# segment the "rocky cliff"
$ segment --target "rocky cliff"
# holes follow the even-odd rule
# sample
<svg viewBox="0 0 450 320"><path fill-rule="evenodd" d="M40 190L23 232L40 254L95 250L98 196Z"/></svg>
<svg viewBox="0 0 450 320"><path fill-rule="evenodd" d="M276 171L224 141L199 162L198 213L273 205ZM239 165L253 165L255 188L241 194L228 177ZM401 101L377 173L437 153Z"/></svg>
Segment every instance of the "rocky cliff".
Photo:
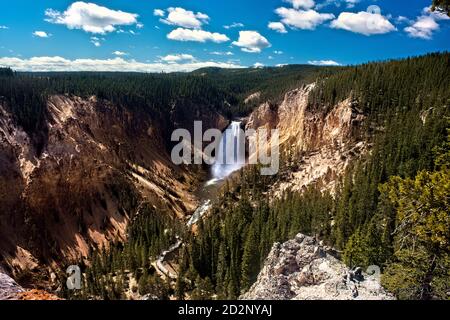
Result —
<svg viewBox="0 0 450 320"><path fill-rule="evenodd" d="M350 164L371 150L370 141L365 140L361 133L366 117L360 109L357 101L349 98L333 106L314 106L309 103L309 95L315 87L314 83L287 93L280 104L265 103L252 112L245 127L255 129L261 128L278 130L283 166L269 192L272 197L279 197L287 190L300 191L314 183L324 190L333 191L339 178ZM336 258L337 254L331 249L321 245L313 238L300 234L295 239L282 244L277 243L273 247L256 282L241 299L393 299L381 287L376 276L364 274L361 269L350 270Z"/></svg>
<svg viewBox="0 0 450 320"><path fill-rule="evenodd" d="M0 266L0 300L59 300L58 297L45 291L33 289L34 290L27 290L20 286L16 281L6 274L4 270Z"/></svg>
<svg viewBox="0 0 450 320"><path fill-rule="evenodd" d="M295 238L282 244L276 242L272 248L257 279L248 292L241 296L240 299L253 300L347 300L390 300L394 298L381 287L377 274L369 275L365 273L359 268L350 270L334 256L336 254L332 249L322 245L313 238L299 233Z"/></svg>
<svg viewBox="0 0 450 320"><path fill-rule="evenodd" d="M275 196L279 196L287 189L298 191L312 183L321 183L324 189L333 190L336 178L340 176L351 162L370 150L370 143L361 138L358 133L366 118L358 107L358 102L349 98L336 105L329 108L314 108L308 102L308 96L315 87L314 82L287 93L280 104L263 104L249 116L246 127L254 129L262 128L269 129L277 129L279 133L280 151L284 156L284 160L288 168L281 179L273 186L272 192Z"/></svg>
<svg viewBox="0 0 450 320"><path fill-rule="evenodd" d="M6 274L4 270L0 267L0 300L4 300L15 299L18 295L19 294L25 291L22 287L17 284L13 279Z"/></svg>
<svg viewBox="0 0 450 320"><path fill-rule="evenodd" d="M38 151L31 138L17 123L6 105L0 105L0 263L14 275L28 273L41 274L43 270L54 269L72 260L78 260L88 255L91 249L106 245L111 241L125 238L127 225L131 217L139 213L140 203L146 200L174 217L183 218L186 213L193 212L197 205L197 201L193 194L197 173L182 167L173 165L170 159L169 133L175 125L190 127L194 122L180 123L185 117L172 110L170 127L142 110L124 108L94 97L86 98L54 94L47 102L46 145ZM227 122L219 114L207 114L203 126L225 127Z"/></svg>

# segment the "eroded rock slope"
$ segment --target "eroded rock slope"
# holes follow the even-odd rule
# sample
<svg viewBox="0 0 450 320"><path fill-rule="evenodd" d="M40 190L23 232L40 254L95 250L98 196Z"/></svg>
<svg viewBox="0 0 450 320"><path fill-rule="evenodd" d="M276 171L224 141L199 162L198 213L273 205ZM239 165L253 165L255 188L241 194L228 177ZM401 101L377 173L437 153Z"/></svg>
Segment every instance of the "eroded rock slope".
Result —
<svg viewBox="0 0 450 320"><path fill-rule="evenodd" d="M295 238L282 244L276 242L272 248L257 279L248 292L241 296L241 299L252 300L359 300L390 300L394 298L381 287L377 274L371 275L366 274L359 269L350 270L334 256L333 250L322 245L313 238L299 233Z"/></svg>

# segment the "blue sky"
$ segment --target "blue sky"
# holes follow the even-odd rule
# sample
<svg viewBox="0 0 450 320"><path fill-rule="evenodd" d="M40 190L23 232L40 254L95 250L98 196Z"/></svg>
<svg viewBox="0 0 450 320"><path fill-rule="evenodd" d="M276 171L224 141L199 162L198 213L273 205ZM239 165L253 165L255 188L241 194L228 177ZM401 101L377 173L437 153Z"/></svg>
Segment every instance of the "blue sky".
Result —
<svg viewBox="0 0 450 320"><path fill-rule="evenodd" d="M403 57L450 49L450 30L448 17L430 12L426 9L432 0L215 0L112 0L106 1L28 0L0 1L0 66L9 66L18 70L62 70L177 71L186 71L205 66L235 67L242 66L273 66L285 64L355 64L369 61Z"/></svg>

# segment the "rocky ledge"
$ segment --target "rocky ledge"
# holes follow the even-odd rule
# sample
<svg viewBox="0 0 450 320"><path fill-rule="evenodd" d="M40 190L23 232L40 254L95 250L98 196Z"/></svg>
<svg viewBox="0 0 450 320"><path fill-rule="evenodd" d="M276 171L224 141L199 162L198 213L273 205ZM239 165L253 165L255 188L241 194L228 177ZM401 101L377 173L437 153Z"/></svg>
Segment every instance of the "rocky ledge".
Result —
<svg viewBox="0 0 450 320"><path fill-rule="evenodd" d="M372 300L391 300L395 298L386 292L379 283L379 274L369 275L363 272L361 268L349 269L333 255L333 250L322 245L313 238L299 233L295 238L282 244L275 243L256 281L247 293L241 296L240 299L251 300Z"/></svg>
<svg viewBox="0 0 450 320"><path fill-rule="evenodd" d="M10 277L3 271L1 267L0 268L0 300L4 300L17 299L19 293L24 292L24 289L20 286Z"/></svg>
<svg viewBox="0 0 450 320"><path fill-rule="evenodd" d="M0 300L61 300L58 297L45 291L36 289L28 290L25 289L15 282L11 277L7 275L5 271L0 267Z"/></svg>

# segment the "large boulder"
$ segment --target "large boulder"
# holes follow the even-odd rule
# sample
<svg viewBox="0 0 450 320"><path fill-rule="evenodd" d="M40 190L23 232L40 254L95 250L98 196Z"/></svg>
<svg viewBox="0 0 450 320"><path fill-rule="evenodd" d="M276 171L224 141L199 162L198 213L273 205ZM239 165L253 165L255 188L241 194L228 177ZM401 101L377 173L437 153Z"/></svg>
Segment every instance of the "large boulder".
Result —
<svg viewBox="0 0 450 320"><path fill-rule="evenodd" d="M256 281L246 294L241 295L240 299L253 300L349 300L353 299L360 300L390 300L395 298L383 289L379 281L379 274L370 275L363 272L362 268L349 269L333 255L333 250L321 244L315 239L299 233L295 238L282 244L275 243Z"/></svg>
<svg viewBox="0 0 450 320"><path fill-rule="evenodd" d="M19 293L24 292L24 289L15 282L12 278L7 275L1 267L0 268L0 300L12 300L17 299Z"/></svg>

